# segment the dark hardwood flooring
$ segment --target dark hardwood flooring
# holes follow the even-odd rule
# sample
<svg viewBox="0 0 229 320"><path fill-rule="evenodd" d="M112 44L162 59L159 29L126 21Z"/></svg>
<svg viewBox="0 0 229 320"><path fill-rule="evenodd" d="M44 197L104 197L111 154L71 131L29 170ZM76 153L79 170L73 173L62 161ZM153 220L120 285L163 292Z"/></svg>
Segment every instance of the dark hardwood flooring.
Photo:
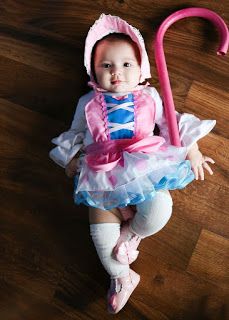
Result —
<svg viewBox="0 0 229 320"><path fill-rule="evenodd" d="M215 11L229 23L229 1L150 1L127 1L43 0L29 1L0 0L0 196L0 320L68 320L111 319L106 310L106 291L109 284L109 279L99 262L89 235L87 208L74 206L72 198L73 182L65 176L64 171L48 158L48 153L52 146L49 140L69 127L78 98L88 90L86 73L83 66L83 56L84 40L89 28L102 12L119 15L141 30L146 41L152 67L152 84L160 90L151 46L155 31L166 16L179 9L192 6L206 7ZM144 240L140 246L140 256L132 267L141 274L141 281L125 308L114 318L138 320L225 320L229 318L228 301L228 220L229 215L228 188L228 84L229 57L217 57L215 53L218 43L218 34L210 22L197 18L190 18L178 22L169 29L165 38L165 50L177 111L190 112L202 118L217 119L217 124L212 133L200 141L202 151L215 159L214 176L207 175L204 182L196 181L183 190L172 192L174 203L173 217L161 232Z"/></svg>

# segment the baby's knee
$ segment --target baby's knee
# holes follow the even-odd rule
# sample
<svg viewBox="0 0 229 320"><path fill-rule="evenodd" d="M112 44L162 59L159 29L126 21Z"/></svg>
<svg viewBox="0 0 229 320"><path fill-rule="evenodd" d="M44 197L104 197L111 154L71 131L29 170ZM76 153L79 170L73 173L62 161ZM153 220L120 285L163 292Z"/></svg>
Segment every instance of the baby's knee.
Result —
<svg viewBox="0 0 229 320"><path fill-rule="evenodd" d="M161 228L165 227L164 226L169 220L172 214L172 210L173 204L172 198L168 190L161 190L159 191L158 191L155 197L155 201L151 208L151 213L154 218L159 221L157 222L162 225ZM154 220L153 218L152 221Z"/></svg>
<svg viewBox="0 0 229 320"><path fill-rule="evenodd" d="M146 201L143 202L137 205L137 210L140 214L146 218L147 218L152 215L171 215L172 211L173 202L170 193L166 190L162 190L158 191L153 199Z"/></svg>
<svg viewBox="0 0 229 320"><path fill-rule="evenodd" d="M170 214L170 216L172 212L173 202L172 198L168 190L161 190L159 191L158 191L155 197L155 208L159 210L160 211L165 214Z"/></svg>
<svg viewBox="0 0 229 320"><path fill-rule="evenodd" d="M139 217L138 221L147 236L155 233L161 230L168 222L172 214L172 208L173 204L172 199L169 192L159 191L151 201L145 201L137 206L137 210Z"/></svg>

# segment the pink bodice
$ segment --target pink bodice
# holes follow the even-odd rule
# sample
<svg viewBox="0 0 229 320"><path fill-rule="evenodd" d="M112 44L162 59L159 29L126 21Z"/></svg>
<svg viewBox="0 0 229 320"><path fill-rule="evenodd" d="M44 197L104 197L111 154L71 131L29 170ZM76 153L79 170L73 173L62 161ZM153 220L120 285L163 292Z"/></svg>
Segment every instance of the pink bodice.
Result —
<svg viewBox="0 0 229 320"><path fill-rule="evenodd" d="M141 90L134 92L134 136L130 139L123 139L111 140L109 132L108 123L106 103L102 93L97 93L93 99L86 105L85 110L88 128L95 142L90 145L86 148L86 162L94 171L110 171L118 164L123 165L123 152L126 151L131 153L136 152L151 153L161 149L164 142L164 138L152 135L154 127L155 115L155 102L151 96Z"/></svg>
<svg viewBox="0 0 229 320"><path fill-rule="evenodd" d="M152 97L148 94L142 90L133 92L134 100L134 137L140 139L148 136L152 134L154 128L155 114L155 103ZM86 118L88 127L91 134L95 142L101 142L105 141L110 140L107 117L107 112L106 103L104 97L102 93L96 93L95 97L86 105L85 110Z"/></svg>

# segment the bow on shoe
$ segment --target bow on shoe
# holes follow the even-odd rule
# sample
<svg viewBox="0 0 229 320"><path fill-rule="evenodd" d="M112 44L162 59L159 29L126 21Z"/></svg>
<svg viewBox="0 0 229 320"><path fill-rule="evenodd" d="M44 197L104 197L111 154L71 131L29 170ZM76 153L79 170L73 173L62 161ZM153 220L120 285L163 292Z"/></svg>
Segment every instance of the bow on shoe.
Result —
<svg viewBox="0 0 229 320"><path fill-rule="evenodd" d="M139 252L139 251L133 248L133 241L129 240L131 241L126 241L121 244L115 251L115 256L118 261L123 264L130 264L136 260L138 256ZM140 240L139 241L135 241L135 247L138 243L139 245ZM140 237L135 236L138 238Z"/></svg>

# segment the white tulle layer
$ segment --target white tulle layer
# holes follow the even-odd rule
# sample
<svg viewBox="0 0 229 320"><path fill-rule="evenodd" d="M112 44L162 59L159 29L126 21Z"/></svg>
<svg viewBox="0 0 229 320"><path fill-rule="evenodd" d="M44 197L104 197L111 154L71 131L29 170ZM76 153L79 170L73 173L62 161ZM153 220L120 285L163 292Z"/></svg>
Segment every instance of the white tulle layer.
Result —
<svg viewBox="0 0 229 320"><path fill-rule="evenodd" d="M82 203L87 205L104 209L110 209L116 207L123 207L129 204L136 204L153 197L156 190L163 189L180 189L184 187L193 180L194 176L191 170L189 161L185 160L187 149L170 146L164 151L159 151L155 154L133 153L123 152L124 165L119 164L111 171L106 172L102 171L97 172L90 169L84 161L81 170L80 176L75 178L75 184L74 199L77 204Z"/></svg>

